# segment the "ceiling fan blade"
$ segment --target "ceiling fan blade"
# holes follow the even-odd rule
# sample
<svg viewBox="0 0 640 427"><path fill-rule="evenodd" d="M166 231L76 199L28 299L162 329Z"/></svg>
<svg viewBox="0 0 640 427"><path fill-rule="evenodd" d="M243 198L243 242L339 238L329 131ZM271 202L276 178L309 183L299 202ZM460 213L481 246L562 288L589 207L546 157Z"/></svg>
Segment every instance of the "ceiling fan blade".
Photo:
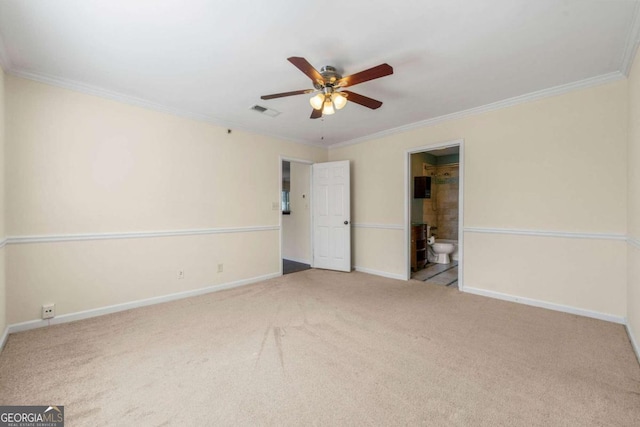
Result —
<svg viewBox="0 0 640 427"><path fill-rule="evenodd" d="M314 92L314 89L308 89L306 90L300 90L288 92L261 96L261 99L266 100L277 98L284 97L309 93Z"/></svg>
<svg viewBox="0 0 640 427"><path fill-rule="evenodd" d="M313 119L321 118L322 116L322 111L320 108L319 110L313 109L311 114L310 118Z"/></svg>
<svg viewBox="0 0 640 427"><path fill-rule="evenodd" d="M344 77L336 82L335 86L343 87L352 86L361 83L393 74L393 68L385 63L380 65L349 76Z"/></svg>
<svg viewBox="0 0 640 427"><path fill-rule="evenodd" d="M324 79L320 73L304 58L300 57L291 57L286 59L290 62L311 79L314 83L317 82L324 85Z"/></svg>
<svg viewBox="0 0 640 427"><path fill-rule="evenodd" d="M371 109L376 109L382 106L383 102L361 95L347 90L339 92L342 93L347 94L347 100L362 105Z"/></svg>

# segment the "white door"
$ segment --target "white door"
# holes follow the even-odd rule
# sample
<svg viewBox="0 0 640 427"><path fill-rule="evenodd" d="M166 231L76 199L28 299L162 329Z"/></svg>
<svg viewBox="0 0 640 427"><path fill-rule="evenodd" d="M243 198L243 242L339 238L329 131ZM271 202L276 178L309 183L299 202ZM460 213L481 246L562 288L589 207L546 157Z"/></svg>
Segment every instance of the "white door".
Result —
<svg viewBox="0 0 640 427"><path fill-rule="evenodd" d="M351 271L350 179L349 161L337 161L339 162L317 163L312 165L313 175L313 230L314 236L313 267L318 268L345 271Z"/></svg>

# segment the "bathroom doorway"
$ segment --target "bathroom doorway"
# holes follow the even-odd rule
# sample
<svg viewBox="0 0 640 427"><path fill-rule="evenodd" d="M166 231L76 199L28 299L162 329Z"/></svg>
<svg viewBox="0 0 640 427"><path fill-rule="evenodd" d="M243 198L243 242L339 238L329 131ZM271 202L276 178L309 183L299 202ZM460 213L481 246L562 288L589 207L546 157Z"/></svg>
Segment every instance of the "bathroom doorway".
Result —
<svg viewBox="0 0 640 427"><path fill-rule="evenodd" d="M455 141L407 151L406 229L407 235L407 277L427 283L452 288L462 289L462 255L463 169L463 141Z"/></svg>

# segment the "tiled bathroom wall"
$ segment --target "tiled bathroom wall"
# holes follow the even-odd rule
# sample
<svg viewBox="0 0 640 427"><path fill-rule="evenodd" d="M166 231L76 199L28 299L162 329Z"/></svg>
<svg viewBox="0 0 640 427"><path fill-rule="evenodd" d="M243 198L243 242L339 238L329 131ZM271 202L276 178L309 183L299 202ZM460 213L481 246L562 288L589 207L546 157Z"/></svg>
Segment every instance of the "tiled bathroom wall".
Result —
<svg viewBox="0 0 640 427"><path fill-rule="evenodd" d="M436 193L437 215L437 229L436 234L439 239L445 239L458 240L458 203L459 181L459 169L457 164L446 166L438 166L436 174Z"/></svg>
<svg viewBox="0 0 640 427"><path fill-rule="evenodd" d="M458 240L458 202L459 180L459 168L458 164L434 166L425 163L423 175L432 176L432 199L423 199L423 222L432 227L438 227L432 232L440 239L445 239Z"/></svg>
<svg viewBox="0 0 640 427"><path fill-rule="evenodd" d="M416 153L411 156L412 176L432 176L431 199L413 199L411 205L412 209L411 216L412 223L425 223L432 227L436 227L432 234L436 234L436 238L458 240L458 202L459 180L459 166L457 162L457 155L436 157L427 153ZM436 164L449 161L456 162L449 164Z"/></svg>

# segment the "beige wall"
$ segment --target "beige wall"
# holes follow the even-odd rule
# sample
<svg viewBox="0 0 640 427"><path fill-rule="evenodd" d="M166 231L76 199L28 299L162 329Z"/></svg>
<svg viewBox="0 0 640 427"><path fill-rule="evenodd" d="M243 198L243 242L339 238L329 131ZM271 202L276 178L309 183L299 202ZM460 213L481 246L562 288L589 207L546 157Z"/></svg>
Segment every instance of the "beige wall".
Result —
<svg viewBox="0 0 640 427"><path fill-rule="evenodd" d="M0 337L3 334L7 325L6 306L6 276L5 272L6 268L6 250L3 244L5 237L5 185L4 180L5 158L4 154L5 148L5 84L4 82L5 76L3 71L0 67Z"/></svg>
<svg viewBox="0 0 640 427"><path fill-rule="evenodd" d="M629 77L629 133L627 157L628 161L628 228L629 242L627 246L628 290L627 297L628 327L636 344L640 346L640 59L637 55Z"/></svg>
<svg viewBox="0 0 640 427"><path fill-rule="evenodd" d="M399 277L405 273L403 221L405 150L463 138L465 142L465 226L563 232L627 234L639 240L638 193L640 186L637 108L640 98L637 64L629 80L590 88L328 151L235 130L228 136L227 129L9 76L1 86L6 92L5 166L6 187L6 209L1 209L8 236L40 236L265 226L277 226L280 211L271 209L273 201L279 204L278 156L316 161L351 160L354 265L364 270ZM39 318L42 303L56 302L58 315L269 275L279 271L277 230L208 235L44 243L12 244L0 250L0 262L6 257L6 274L0 274L0 299L7 279L6 302L0 300L0 320L15 323ZM622 317L628 314L631 329L640 331L639 249L619 241L603 239L579 239L465 232L465 286L524 297ZM185 269L185 279L176 279L177 269ZM217 263L224 263L224 272L217 273Z"/></svg>
<svg viewBox="0 0 640 427"><path fill-rule="evenodd" d="M150 238L9 245L8 264L7 316L11 324L40 318L40 311L42 303L55 303L57 315L77 312L182 292L276 274L279 272L278 242L278 230L256 232ZM184 269L185 279L177 280L177 269ZM217 263L224 263L224 272L217 273Z"/></svg>
<svg viewBox="0 0 640 427"><path fill-rule="evenodd" d="M621 235L626 233L627 164L626 155L627 121L627 81L619 81L408 131L354 145L330 149L329 161L351 159L353 167L353 221L357 224L386 224L392 226L383 233L377 229L363 227L358 230L354 247L355 266L396 273L405 271L403 230L392 229L404 221L404 166L406 150L464 138L464 227L586 233L607 233ZM575 239L569 244L565 238L510 235L504 239L509 251L497 244L495 234L465 232L464 285L622 317L626 315L625 274L615 274L601 281L609 267L598 255L600 250L607 252L606 260L620 260L625 258L625 246L618 241L594 239ZM532 276L522 268L536 265L546 273ZM599 268L597 274L570 276L571 271L592 271ZM581 241L587 250L565 251ZM386 259L385 270L375 265L380 259ZM489 257L486 247L497 251L495 257ZM367 240L366 249L356 240Z"/></svg>
<svg viewBox="0 0 640 427"><path fill-rule="evenodd" d="M326 150L235 130L230 135L225 128L120 103L7 75L6 80L7 122L6 135L7 229L8 236L42 236L94 233L110 233L274 226L279 224L279 156L318 161L326 161ZM279 231L269 230L212 235L52 243L9 244L7 251L9 324L40 318L40 305L46 302L57 303L57 315L278 273ZM177 269L185 269L185 279L177 280ZM224 263L224 273L217 273L217 263Z"/></svg>
<svg viewBox="0 0 640 427"><path fill-rule="evenodd" d="M310 263L311 254L310 245L311 222L309 201L311 169L310 165L297 162L291 162L290 199L290 207L291 213L288 215L282 215L282 256L287 259L306 263Z"/></svg>

